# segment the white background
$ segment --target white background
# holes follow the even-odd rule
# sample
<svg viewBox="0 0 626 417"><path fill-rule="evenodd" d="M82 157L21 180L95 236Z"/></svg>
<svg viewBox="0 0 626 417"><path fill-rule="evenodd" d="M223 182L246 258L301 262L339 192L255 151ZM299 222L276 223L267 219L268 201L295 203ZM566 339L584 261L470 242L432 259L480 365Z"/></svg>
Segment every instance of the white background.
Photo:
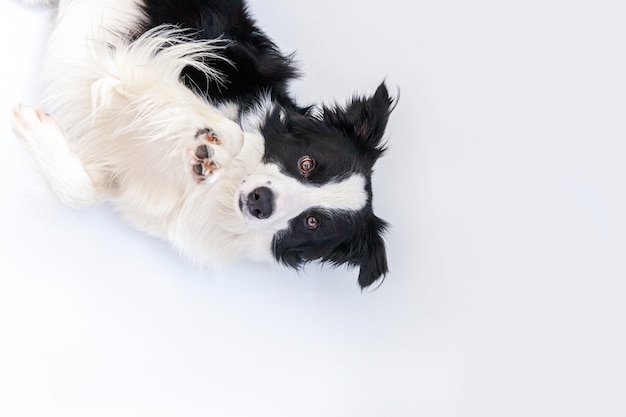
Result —
<svg viewBox="0 0 626 417"><path fill-rule="evenodd" d="M38 104L37 76L48 26L48 13L5 0L0 4L2 51L0 129L0 416L270 416L274 417L461 416L626 416L626 197L626 8L622 0L441 1L255 0L250 5L259 22L286 52L296 51L305 76L292 87L301 102L345 100L356 92L371 94L382 79L401 97L388 128L390 151L378 165L374 181L376 212L393 225L387 241L391 273L377 292L359 292L354 271L313 267L300 274L272 265L241 264L210 273L186 265L168 246L131 229L106 205L84 211L66 209L55 200L30 157L10 131L7 114L14 103Z"/></svg>

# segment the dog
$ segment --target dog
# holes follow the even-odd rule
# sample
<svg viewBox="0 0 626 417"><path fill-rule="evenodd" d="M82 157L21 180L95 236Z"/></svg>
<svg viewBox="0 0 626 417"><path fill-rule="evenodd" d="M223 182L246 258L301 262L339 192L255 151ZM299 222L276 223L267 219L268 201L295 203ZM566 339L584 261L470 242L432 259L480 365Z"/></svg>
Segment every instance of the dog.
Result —
<svg viewBox="0 0 626 417"><path fill-rule="evenodd" d="M356 96L344 106L300 106L288 93L288 82L298 75L291 56L284 55L259 28L242 0L23 0L58 8L43 63L44 100L40 108L16 106L12 115L13 128L32 153L56 195L66 205L82 209L108 200L137 228L167 240L193 263L209 267L240 259L277 262L297 269L312 261L359 268L358 284L363 289L384 278L388 270L384 239L387 223L373 213L371 176L375 162L385 152L384 133L394 103L383 82L371 97Z"/></svg>

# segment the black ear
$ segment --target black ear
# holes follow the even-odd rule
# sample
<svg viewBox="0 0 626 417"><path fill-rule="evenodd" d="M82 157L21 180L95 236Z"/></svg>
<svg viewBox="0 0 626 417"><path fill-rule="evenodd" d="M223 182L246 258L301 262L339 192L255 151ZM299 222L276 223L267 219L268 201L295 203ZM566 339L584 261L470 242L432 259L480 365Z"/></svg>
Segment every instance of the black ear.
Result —
<svg viewBox="0 0 626 417"><path fill-rule="evenodd" d="M358 283L363 290L385 276L388 270L386 251L384 241L382 236L387 226L385 222L380 219L376 218L372 227L367 230L364 236L362 236L360 243L362 247L360 251L361 253L359 261L354 263L360 266L360 271L358 279Z"/></svg>
<svg viewBox="0 0 626 417"><path fill-rule="evenodd" d="M386 87L383 82L377 89L373 96L369 98L359 97L354 98L345 108L338 106L334 108L324 108L324 121L338 129L355 141L358 147L366 152L374 152L379 156L384 152L384 148L381 143L389 117L394 105L394 100L389 95Z"/></svg>

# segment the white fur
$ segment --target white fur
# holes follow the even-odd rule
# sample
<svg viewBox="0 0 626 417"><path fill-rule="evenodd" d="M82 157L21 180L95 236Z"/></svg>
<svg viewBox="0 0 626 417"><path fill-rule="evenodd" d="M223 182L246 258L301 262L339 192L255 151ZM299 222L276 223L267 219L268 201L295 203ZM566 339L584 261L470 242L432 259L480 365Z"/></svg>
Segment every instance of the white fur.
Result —
<svg viewBox="0 0 626 417"><path fill-rule="evenodd" d="M22 1L25 5L42 6L54 6L58 4L59 0L22 0Z"/></svg>
<svg viewBox="0 0 626 417"><path fill-rule="evenodd" d="M260 161L263 150L263 139L252 134L243 147L243 131L225 115L234 113L232 108L218 109L179 84L178 77L183 67L191 65L204 71L208 77L219 78L218 74L200 64L200 59L208 55L217 59L222 45L218 42L188 40L181 32L169 27L153 30L131 44L126 37L143 19L136 0L61 0L52 34L48 44L43 70L45 111L19 106L13 112L13 128L32 152L53 189L62 202L72 207L86 207L108 198L135 225L151 234L167 238L189 258L204 265L212 265L242 257L269 260L271 236L249 230L233 206L232 196L249 169ZM199 185L194 177L195 151L201 143L207 146L219 168ZM196 132L210 128L220 140L218 145Z"/></svg>

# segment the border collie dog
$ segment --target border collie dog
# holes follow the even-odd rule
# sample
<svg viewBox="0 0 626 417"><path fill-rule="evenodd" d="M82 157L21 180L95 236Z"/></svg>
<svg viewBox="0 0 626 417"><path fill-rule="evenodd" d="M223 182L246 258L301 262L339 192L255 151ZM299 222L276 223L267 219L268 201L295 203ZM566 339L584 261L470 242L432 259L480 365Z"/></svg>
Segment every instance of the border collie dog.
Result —
<svg viewBox="0 0 626 417"><path fill-rule="evenodd" d="M383 135L394 102L382 83L372 96L352 98L345 106L299 106L289 95L287 83L298 74L292 63L258 27L241 0L23 0L32 4L46 4L57 9L43 65L44 96L41 108L17 106L12 113L13 128L33 154L59 200L72 207L87 207L108 199L134 226L168 240L193 263L209 266L239 259L275 261L296 269L311 261L359 267L358 284L364 289L383 277L388 271L383 237L387 224L373 213L371 178L373 166L384 151Z"/></svg>

